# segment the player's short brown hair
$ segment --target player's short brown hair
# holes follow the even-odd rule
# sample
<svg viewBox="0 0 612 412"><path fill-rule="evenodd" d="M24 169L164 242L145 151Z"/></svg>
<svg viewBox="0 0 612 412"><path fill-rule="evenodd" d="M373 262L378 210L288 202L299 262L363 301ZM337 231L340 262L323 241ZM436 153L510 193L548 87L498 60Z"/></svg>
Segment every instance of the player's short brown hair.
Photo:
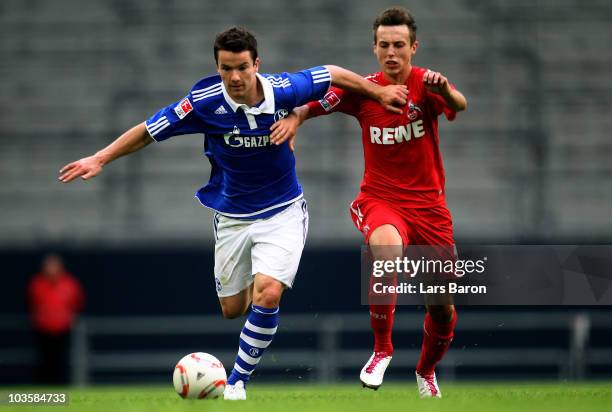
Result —
<svg viewBox="0 0 612 412"><path fill-rule="evenodd" d="M239 53L243 51L249 51L254 62L258 56L257 47L257 41L253 34L244 28L234 26L218 34L216 37L214 45L214 52L215 60L218 64L218 54L219 50L224 50L236 53Z"/></svg>
<svg viewBox="0 0 612 412"><path fill-rule="evenodd" d="M408 25L410 36L410 43L413 44L416 40L417 27L414 18L408 9L397 7L385 9L375 20L373 24L374 43L377 43L377 30L379 26L389 26Z"/></svg>

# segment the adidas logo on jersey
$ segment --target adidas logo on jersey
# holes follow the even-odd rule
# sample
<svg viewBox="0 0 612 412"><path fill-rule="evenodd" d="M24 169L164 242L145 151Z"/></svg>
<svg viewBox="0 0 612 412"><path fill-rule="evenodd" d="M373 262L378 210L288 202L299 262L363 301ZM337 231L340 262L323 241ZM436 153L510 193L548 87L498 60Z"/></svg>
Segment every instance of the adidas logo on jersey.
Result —
<svg viewBox="0 0 612 412"><path fill-rule="evenodd" d="M227 114L227 111L223 105L220 106L213 112L218 115L224 114Z"/></svg>

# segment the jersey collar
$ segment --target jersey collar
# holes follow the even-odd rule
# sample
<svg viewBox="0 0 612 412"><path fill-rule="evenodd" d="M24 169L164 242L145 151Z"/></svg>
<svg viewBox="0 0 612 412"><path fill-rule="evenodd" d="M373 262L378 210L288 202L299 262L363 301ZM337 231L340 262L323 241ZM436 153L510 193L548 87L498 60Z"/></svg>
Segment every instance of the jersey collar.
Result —
<svg viewBox="0 0 612 412"><path fill-rule="evenodd" d="M388 80L383 71L379 71L381 72L378 72L378 84L381 86L386 86L391 84L392 83ZM409 74L407 78L406 77L405 85L409 85L410 84L410 80L413 75L415 72L414 68L416 66L412 66Z"/></svg>
<svg viewBox="0 0 612 412"><path fill-rule="evenodd" d="M241 107L245 113L254 115L265 114L274 114L275 102L273 88L270 82L264 77L258 73L256 73L258 81L262 84L264 95L264 101L258 107L251 107L245 104L241 104L234 101L227 92L223 82L221 82L222 90L224 98L235 113Z"/></svg>

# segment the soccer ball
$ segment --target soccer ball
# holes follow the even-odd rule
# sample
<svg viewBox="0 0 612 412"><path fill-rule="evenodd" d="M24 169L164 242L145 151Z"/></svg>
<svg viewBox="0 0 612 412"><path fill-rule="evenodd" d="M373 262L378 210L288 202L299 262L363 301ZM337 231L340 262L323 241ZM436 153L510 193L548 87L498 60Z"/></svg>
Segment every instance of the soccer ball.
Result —
<svg viewBox="0 0 612 412"><path fill-rule="evenodd" d="M197 352L185 356L176 364L173 375L173 381L175 390L182 398L203 399L213 399L222 395L225 387L227 376L223 365L217 358L209 354L201 352Z"/></svg>

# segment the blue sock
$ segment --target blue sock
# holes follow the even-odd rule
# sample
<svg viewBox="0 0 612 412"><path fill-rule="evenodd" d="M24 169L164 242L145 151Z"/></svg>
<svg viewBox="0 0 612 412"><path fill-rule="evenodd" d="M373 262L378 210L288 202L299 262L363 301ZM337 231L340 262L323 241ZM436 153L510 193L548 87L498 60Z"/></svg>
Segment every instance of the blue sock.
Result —
<svg viewBox="0 0 612 412"><path fill-rule="evenodd" d="M251 310L240 335L239 346L238 352L235 363L230 375L227 380L228 384L234 385L238 380L242 380L246 384L261 358L265 349L269 346L273 339L277 329L279 317L279 308L265 308L260 306L252 305Z"/></svg>

